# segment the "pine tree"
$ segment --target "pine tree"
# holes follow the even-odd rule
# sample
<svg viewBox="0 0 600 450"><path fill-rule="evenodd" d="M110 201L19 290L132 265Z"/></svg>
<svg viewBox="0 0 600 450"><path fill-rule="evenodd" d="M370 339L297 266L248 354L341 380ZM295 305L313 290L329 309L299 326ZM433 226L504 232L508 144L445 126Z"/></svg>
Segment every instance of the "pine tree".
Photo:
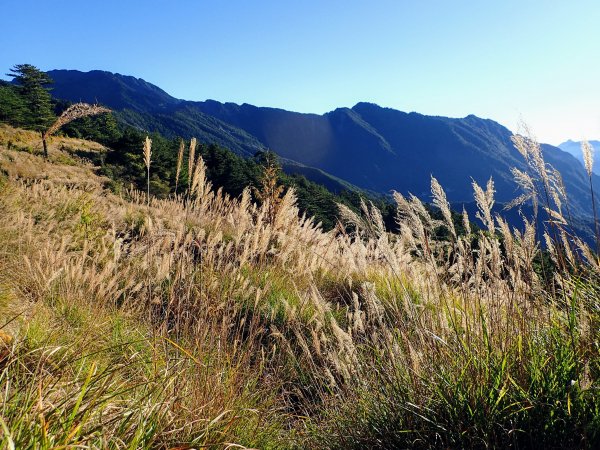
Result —
<svg viewBox="0 0 600 450"><path fill-rule="evenodd" d="M46 86L52 83L52 79L44 72L32 65L28 64L20 64L13 67L7 75L13 78L18 86L19 92L27 109L24 115L23 122L24 127L38 131L42 134L55 119L51 101L51 96ZM47 149L45 143L44 139L44 152L47 157Z"/></svg>

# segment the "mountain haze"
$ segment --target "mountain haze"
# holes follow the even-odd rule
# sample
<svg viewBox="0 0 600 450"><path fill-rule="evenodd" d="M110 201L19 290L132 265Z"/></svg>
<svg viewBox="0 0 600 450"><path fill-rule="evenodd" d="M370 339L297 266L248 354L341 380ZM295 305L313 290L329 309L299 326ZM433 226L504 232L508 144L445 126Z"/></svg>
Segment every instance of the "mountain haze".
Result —
<svg viewBox="0 0 600 450"><path fill-rule="evenodd" d="M572 155L582 163L583 163L583 157L581 149L581 141L568 140L560 144L559 147L564 151ZM593 167L593 171L596 175L600 175L600 161L598 151L600 151L600 141L596 140L591 140L593 141L589 141L596 153L596 157L594 159Z"/></svg>

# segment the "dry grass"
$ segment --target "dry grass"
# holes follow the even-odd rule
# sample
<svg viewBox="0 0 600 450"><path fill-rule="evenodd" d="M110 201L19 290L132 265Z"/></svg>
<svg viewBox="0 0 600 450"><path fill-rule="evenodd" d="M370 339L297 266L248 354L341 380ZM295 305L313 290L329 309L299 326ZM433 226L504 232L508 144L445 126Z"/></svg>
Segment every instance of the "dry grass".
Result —
<svg viewBox="0 0 600 450"><path fill-rule="evenodd" d="M254 205L248 190L235 200L208 184L202 159L190 156L188 195L159 200L133 190L120 197L107 192L91 166L58 163L68 152L57 145L84 145L71 140L54 141L50 163L31 153L6 148L7 138L24 143L33 136L6 127L1 129L0 168L9 175L2 183L0 198L0 286L13 303L32 305L19 330L10 363L4 367L4 398L5 445L10 437L24 446L48 432L44 427L52 417L54 446L63 443L124 448L178 445L226 447L230 443L255 447L406 447L410 441L423 447L505 445L537 431L528 418L573 424L577 434L569 444L590 445L597 433L584 427L600 417L589 412L599 405L588 397L598 386L598 299L595 281L599 273L594 253L581 242L573 240L571 270L556 272L552 286L545 284L536 265L540 251L533 223L526 220L518 231L492 213L493 183L473 189L484 231L457 235L442 186L432 179L433 202L442 212L443 222L434 220L419 199L397 195L399 235L386 232L379 210L365 203L361 216L342 207L341 215L350 227L324 233L311 219L299 216L293 192L277 193L277 209L270 202ZM527 141L517 141L546 186L555 190L555 178ZM570 357L575 362L557 375L558 388L544 378L546 356L560 367ZM570 404L544 410L538 391ZM549 237L557 263L567 249ZM440 225L449 229L450 239L444 242L434 238ZM558 375L581 384L577 396ZM553 336L567 347L565 355L555 352ZM30 392L24 377L31 377L41 388ZM138 437L127 417L134 417L142 436Z"/></svg>
<svg viewBox="0 0 600 450"><path fill-rule="evenodd" d="M97 169L83 159L77 156L80 153L103 153L108 150L101 145L94 142L71 138L59 137L48 138L49 144L50 160L46 161L38 157L43 153L41 140L38 133L14 128L0 124L0 171L6 175L12 180L51 180L52 184L88 186L101 187L107 180L95 175Z"/></svg>
<svg viewBox="0 0 600 450"><path fill-rule="evenodd" d="M112 112L108 109L98 105L92 105L85 103L75 103L67 108L43 134L45 139L53 135L65 125L77 119Z"/></svg>
<svg viewBox="0 0 600 450"><path fill-rule="evenodd" d="M14 146L16 150L22 148L31 153L38 154L42 154L43 149L41 139L38 132L14 128L4 124L0 124L0 145L4 149L10 149ZM50 143L50 149L63 150L69 153L79 149L98 152L106 152L106 148L98 143L81 139L58 136L54 136L49 139Z"/></svg>

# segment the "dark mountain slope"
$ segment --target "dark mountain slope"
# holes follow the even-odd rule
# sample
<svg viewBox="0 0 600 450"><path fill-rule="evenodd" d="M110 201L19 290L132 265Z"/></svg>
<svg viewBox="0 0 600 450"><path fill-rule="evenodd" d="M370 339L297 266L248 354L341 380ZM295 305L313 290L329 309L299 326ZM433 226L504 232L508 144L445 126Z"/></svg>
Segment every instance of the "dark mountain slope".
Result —
<svg viewBox="0 0 600 450"><path fill-rule="evenodd" d="M146 112L138 112L130 109L116 110L115 115L124 123L135 127L139 129L158 132L167 137L183 137L187 139L194 137L198 138L201 142L214 143L228 148L240 155L250 157L258 151L266 149L264 145L253 136L242 130L221 121L211 116L204 114L196 109L183 105L168 111Z"/></svg>
<svg viewBox="0 0 600 450"><path fill-rule="evenodd" d="M174 98L159 88L141 79L103 71L82 72L73 70L53 70L48 73L54 81L52 94L56 97L71 101L99 102L113 109L117 117L125 124L149 131L157 131L167 137L181 136L187 138L194 136L205 142L213 142L226 147L241 155L250 156L266 148L257 139L245 132L202 112L193 106L193 102L187 102Z"/></svg>
<svg viewBox="0 0 600 450"><path fill-rule="evenodd" d="M195 103L204 112L243 129L283 156L326 171L361 187L383 193L395 190L414 193L425 199L429 197L430 175L437 177L445 188L450 199L455 202L468 202L472 200L471 180L483 185L490 176L494 178L498 202L507 202L516 196L518 190L510 171L512 167L524 168L523 159L511 142L511 132L498 123L471 115L461 119L427 116L415 113L407 113L367 103L360 103L350 109L340 108L324 115L302 114L276 109L207 101ZM542 145L546 160L561 171L575 211L589 216L591 201L587 180L580 164L570 155L555 147Z"/></svg>
<svg viewBox="0 0 600 450"><path fill-rule="evenodd" d="M98 101L115 109L130 109L140 112L151 112L169 110L173 108L181 102L154 85L138 78L97 70L83 73L75 70L55 70L47 72L54 81L52 92L53 96L74 101L81 101L91 103Z"/></svg>
<svg viewBox="0 0 600 450"><path fill-rule="evenodd" d="M142 130L155 131L167 137L197 137L201 142L214 143L227 148L240 156L251 157L258 151L265 150L266 146L254 136L244 130L202 111L197 102L190 102L176 99L157 87L140 79L104 71L83 72L71 70L55 70L47 73L54 79L53 96L71 101L99 102L112 108L116 117L123 123ZM305 175L308 179L325 186L333 192L340 192L344 190L359 191L358 187L323 171L284 157L282 161L283 168L287 173ZM217 105L222 105L217 102L211 102Z"/></svg>
<svg viewBox="0 0 600 450"><path fill-rule="evenodd" d="M50 71L50 75L55 81L55 95L71 100L97 100L117 110L120 119L139 128L159 132L167 136L199 137L203 141L219 143L242 155L250 155L261 149L270 148L285 159L318 169L350 183L380 193L388 193L392 190L413 193L428 201L430 176L436 176L447 190L449 200L453 202L472 202L471 180L484 184L490 176L494 178L498 202L506 202L519 194L509 169L513 167L523 168L522 158L510 141L511 132L498 123L473 116L462 118L437 117L399 111L362 102L351 108L340 108L323 115L296 113L279 109L212 101L196 102L178 100L143 80L102 72ZM574 214L590 216L591 200L586 177L582 165L572 156L555 147L544 145L543 150L547 161L561 170ZM324 174L313 169L302 169L318 177ZM600 187L600 179L594 176L594 183ZM291 162L290 167L302 167Z"/></svg>

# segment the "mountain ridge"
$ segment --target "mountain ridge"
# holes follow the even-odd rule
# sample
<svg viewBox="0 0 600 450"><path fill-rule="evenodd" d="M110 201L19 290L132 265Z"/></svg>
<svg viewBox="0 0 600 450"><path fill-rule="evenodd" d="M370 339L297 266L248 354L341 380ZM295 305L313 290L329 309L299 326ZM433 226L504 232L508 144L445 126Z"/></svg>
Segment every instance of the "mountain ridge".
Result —
<svg viewBox="0 0 600 450"><path fill-rule="evenodd" d="M384 194L395 190L405 194L410 192L425 200L430 200L429 179L434 175L446 189L449 200L454 203L467 202L472 200L472 180L482 185L491 177L495 180L498 202L507 202L519 194L511 173L512 167L525 168L522 158L511 142L512 131L492 120L480 118L472 114L462 118L424 115L416 112L405 112L367 102L359 102L352 107L340 107L324 114L298 113L282 109L211 100L201 101L179 100L144 80L103 71L85 72L57 70L47 72L55 80L54 95L69 100L94 99L114 109L119 119L126 123L148 131L158 131L167 136L198 137L201 141L216 142L243 156L250 156L260 150L271 149L287 160L323 171L360 188ZM542 149L546 160L562 172L575 213L588 217L592 214L588 182L583 168L576 158L556 147L543 144ZM593 176L594 185L600 187L600 178Z"/></svg>

